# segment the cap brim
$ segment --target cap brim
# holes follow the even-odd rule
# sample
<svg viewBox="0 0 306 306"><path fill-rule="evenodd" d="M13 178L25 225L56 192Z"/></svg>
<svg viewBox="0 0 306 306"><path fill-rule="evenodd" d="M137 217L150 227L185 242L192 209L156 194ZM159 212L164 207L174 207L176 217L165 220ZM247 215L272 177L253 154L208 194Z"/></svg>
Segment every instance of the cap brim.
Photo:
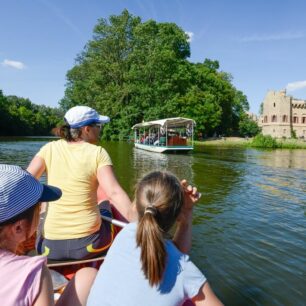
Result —
<svg viewBox="0 0 306 306"><path fill-rule="evenodd" d="M62 195L62 191L58 188L50 185L47 185L43 184L43 191L39 199L39 201L46 202L55 201L59 199Z"/></svg>
<svg viewBox="0 0 306 306"><path fill-rule="evenodd" d="M99 115L99 122L103 124L106 123L110 122L110 118L107 116L105 116Z"/></svg>

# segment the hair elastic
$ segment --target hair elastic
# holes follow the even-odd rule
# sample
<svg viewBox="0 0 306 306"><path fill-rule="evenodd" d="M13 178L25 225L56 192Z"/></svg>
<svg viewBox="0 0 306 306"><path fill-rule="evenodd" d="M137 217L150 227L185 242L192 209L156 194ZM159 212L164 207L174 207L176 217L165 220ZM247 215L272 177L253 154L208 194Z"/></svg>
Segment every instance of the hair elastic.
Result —
<svg viewBox="0 0 306 306"><path fill-rule="evenodd" d="M152 216L156 216L157 212L157 208L151 204L149 205L145 208L144 214L148 213L154 215Z"/></svg>

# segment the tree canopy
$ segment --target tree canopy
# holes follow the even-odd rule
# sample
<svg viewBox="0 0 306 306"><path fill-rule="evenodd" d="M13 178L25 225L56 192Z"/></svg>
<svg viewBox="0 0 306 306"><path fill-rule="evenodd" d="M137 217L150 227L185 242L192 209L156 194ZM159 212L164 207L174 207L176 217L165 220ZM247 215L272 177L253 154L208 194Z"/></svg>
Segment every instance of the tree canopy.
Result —
<svg viewBox="0 0 306 306"><path fill-rule="evenodd" d="M125 9L119 16L113 15L106 19L99 19L94 29L92 37L76 60L75 66L67 72L67 82L65 94L59 105L65 110L76 105L87 105L94 108L101 113L110 116L112 121L104 130L104 138L121 138L129 134L131 126L138 122L169 117L182 116L194 119L197 124L197 131L205 135L221 134L226 135L239 133L239 122L243 114L249 107L246 96L233 86L231 75L220 70L218 61L207 59L202 63L192 63L187 59L190 55L190 47L187 34L174 23L158 23L152 19L142 23L140 17L134 16Z"/></svg>

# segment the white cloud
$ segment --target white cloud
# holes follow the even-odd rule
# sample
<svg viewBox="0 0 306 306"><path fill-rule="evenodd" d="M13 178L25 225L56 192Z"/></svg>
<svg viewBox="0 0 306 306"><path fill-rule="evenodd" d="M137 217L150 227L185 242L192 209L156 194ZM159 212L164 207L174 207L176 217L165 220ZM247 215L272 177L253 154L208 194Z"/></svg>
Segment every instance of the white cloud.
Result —
<svg viewBox="0 0 306 306"><path fill-rule="evenodd" d="M266 34L264 35L256 35L244 37L240 39L240 41L245 42L258 42L271 41L290 40L298 39L306 37L305 36L305 34L301 32L292 33L290 32L286 32L282 33L268 35Z"/></svg>
<svg viewBox="0 0 306 306"><path fill-rule="evenodd" d="M6 59L2 62L3 67L4 66L10 67L21 70L26 68L25 64L19 61L15 61Z"/></svg>
<svg viewBox="0 0 306 306"><path fill-rule="evenodd" d="M185 33L188 37L188 42L191 43L193 41L194 33L189 31L185 31Z"/></svg>
<svg viewBox="0 0 306 306"><path fill-rule="evenodd" d="M289 91L293 91L304 88L306 87L306 80L304 81L300 81L289 83L287 84L286 89Z"/></svg>

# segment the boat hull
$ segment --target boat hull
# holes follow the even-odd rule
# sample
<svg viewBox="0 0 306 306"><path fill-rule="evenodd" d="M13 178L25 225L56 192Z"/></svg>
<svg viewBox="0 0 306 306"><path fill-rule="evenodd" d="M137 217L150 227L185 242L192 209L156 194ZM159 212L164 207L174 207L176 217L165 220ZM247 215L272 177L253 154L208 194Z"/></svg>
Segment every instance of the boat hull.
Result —
<svg viewBox="0 0 306 306"><path fill-rule="evenodd" d="M179 152L187 152L193 150L193 147L191 146L158 146L135 143L135 147L141 149L152 152L160 153Z"/></svg>

